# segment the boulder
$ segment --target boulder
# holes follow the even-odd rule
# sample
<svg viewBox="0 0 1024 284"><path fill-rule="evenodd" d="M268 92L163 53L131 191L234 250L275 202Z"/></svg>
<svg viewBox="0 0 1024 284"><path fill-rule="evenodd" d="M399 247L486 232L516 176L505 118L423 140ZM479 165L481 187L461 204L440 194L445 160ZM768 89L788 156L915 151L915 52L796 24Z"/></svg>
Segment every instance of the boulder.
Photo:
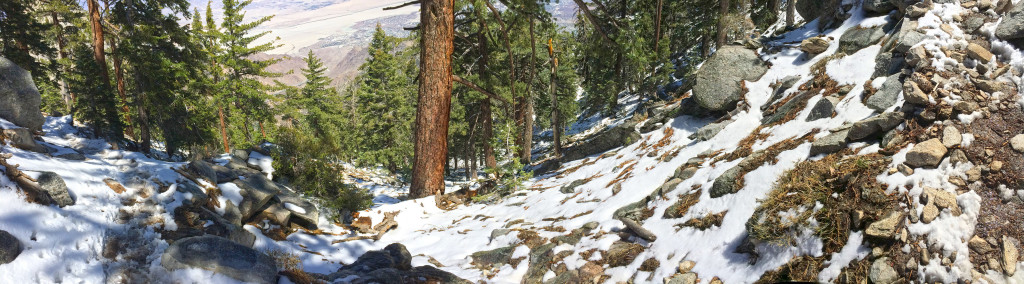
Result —
<svg viewBox="0 0 1024 284"><path fill-rule="evenodd" d="M902 81L898 72L887 77L880 88L865 101L865 105L873 110L881 112L886 110L894 105L903 89L903 79Z"/></svg>
<svg viewBox="0 0 1024 284"><path fill-rule="evenodd" d="M906 163L913 167L934 167L938 165L947 152L947 149L938 138L934 138L915 145L907 154L906 157Z"/></svg>
<svg viewBox="0 0 1024 284"><path fill-rule="evenodd" d="M931 99L930 95L924 92L918 85L918 84L910 80L906 80L903 85L903 92L906 102L917 105L924 106L931 104Z"/></svg>
<svg viewBox="0 0 1024 284"><path fill-rule="evenodd" d="M839 103L840 99L838 97L830 96L825 96L818 101L812 108L810 113L805 120L808 121L812 121L825 118L830 118L834 112L835 106Z"/></svg>
<svg viewBox="0 0 1024 284"><path fill-rule="evenodd" d="M741 186L736 184L736 181L742 171L741 167L737 166L723 172L714 182L711 190L709 191L710 197L715 198L737 192L741 189Z"/></svg>
<svg viewBox="0 0 1024 284"><path fill-rule="evenodd" d="M185 182L183 183L178 183L176 187L176 191L183 193L191 194L191 198L183 201L184 203L188 204L203 205L207 203L209 199L209 197L205 192L197 186L190 182Z"/></svg>
<svg viewBox="0 0 1024 284"><path fill-rule="evenodd" d="M868 277L872 283L883 284L890 284L894 283L898 280L900 276L896 271L889 263L889 257L882 257L875 260L871 265Z"/></svg>
<svg viewBox="0 0 1024 284"><path fill-rule="evenodd" d="M199 160L197 161L192 161L187 164L187 169L201 178L205 179L212 184L216 184L218 180L216 171L214 170L213 165L209 163L204 161Z"/></svg>
<svg viewBox="0 0 1024 284"><path fill-rule="evenodd" d="M588 156L604 152L622 146L631 144L637 141L641 138L640 134L636 131L634 123L625 123L618 126L606 129L588 139L565 150L561 159L564 161L578 160Z"/></svg>
<svg viewBox="0 0 1024 284"><path fill-rule="evenodd" d="M880 239L892 239L896 237L896 231L902 223L905 217L903 212L893 211L881 219L871 223L865 231L868 236Z"/></svg>
<svg viewBox="0 0 1024 284"><path fill-rule="evenodd" d="M404 245L397 243L393 243L380 250L366 252L354 262L339 269L339 272L345 271L346 272L365 273L377 270L390 268L400 270L408 270L412 269L411 261L412 257Z"/></svg>
<svg viewBox="0 0 1024 284"><path fill-rule="evenodd" d="M894 129L895 130L889 130L882 138L880 146L883 148L889 148L895 146L901 145L904 141L903 134L898 131Z"/></svg>
<svg viewBox="0 0 1024 284"><path fill-rule="evenodd" d="M2 133L13 146L20 149L40 153L45 153L49 152L49 149L37 143L34 139L34 137L29 129L25 128L17 128L15 129L6 129L2 130Z"/></svg>
<svg viewBox="0 0 1024 284"><path fill-rule="evenodd" d="M1019 152L1024 153L1024 134L1019 134L1010 139L1011 148L1012 147L1015 151Z"/></svg>
<svg viewBox="0 0 1024 284"><path fill-rule="evenodd" d="M529 254L529 265L526 274L523 278L522 283L542 283L545 275L550 270L549 266L551 261L554 256L553 249L556 245L555 243L549 243L532 248Z"/></svg>
<svg viewBox="0 0 1024 284"><path fill-rule="evenodd" d="M885 76L889 76L895 74L900 73L906 64L906 62L903 56L896 53L882 51L875 57L875 68L871 78L875 78Z"/></svg>
<svg viewBox="0 0 1024 284"><path fill-rule="evenodd" d="M1024 38L1024 2L1017 2L1007 14L1003 15L1002 20L997 27L994 35L1000 39L1008 41L1020 48L1024 42L1020 40Z"/></svg>
<svg viewBox="0 0 1024 284"><path fill-rule="evenodd" d="M848 30L839 38L839 47L838 51L843 53L852 54L864 48L878 43L885 34L883 27L879 26L878 27L866 28L855 27ZM865 2L871 2L870 0Z"/></svg>
<svg viewBox="0 0 1024 284"><path fill-rule="evenodd" d="M61 176L53 172L50 172L41 172L36 180L40 187L47 191L50 196L59 207L63 207L75 204L75 200L69 194L67 185Z"/></svg>
<svg viewBox="0 0 1024 284"><path fill-rule="evenodd" d="M44 119L40 110L41 97L28 71L23 69L4 57L0 57L0 118L4 119L19 126L27 128L34 131L41 131Z"/></svg>
<svg viewBox="0 0 1024 284"><path fill-rule="evenodd" d="M694 133L687 138L698 141L705 141L709 140L715 136L729 124L733 122L732 120L723 120L725 121L711 123L699 129Z"/></svg>
<svg viewBox="0 0 1024 284"><path fill-rule="evenodd" d="M242 178L233 182L241 189L241 194L243 198L242 202L238 206L243 222L247 220L260 211L273 197L281 192L281 189L273 182L262 175L258 174L256 175L249 175L243 180Z"/></svg>
<svg viewBox="0 0 1024 284"><path fill-rule="evenodd" d="M277 198L285 209L291 212L291 222L306 228L314 230L318 228L319 212L315 205L304 198L296 194L289 191L281 191L283 192L274 198Z"/></svg>
<svg viewBox="0 0 1024 284"><path fill-rule="evenodd" d="M644 247L640 244L618 241L611 245L610 249L605 253L604 258L610 267L616 267L625 266L631 264L640 253L644 251Z"/></svg>
<svg viewBox="0 0 1024 284"><path fill-rule="evenodd" d="M288 226L291 215L291 211L285 209L281 202L270 202L264 209L262 214L264 214L268 220L275 224L283 226Z"/></svg>
<svg viewBox="0 0 1024 284"><path fill-rule="evenodd" d="M164 268L171 270L194 268L209 270L238 280L256 283L277 283L277 273L278 269L273 258L263 253L221 237L211 236L199 236L180 239L169 246L161 257L161 262Z"/></svg>
<svg viewBox="0 0 1024 284"><path fill-rule="evenodd" d="M743 80L753 81L758 79L769 69L754 51L738 46L725 46L714 53L702 66L697 72L695 85L692 91L694 100L703 108L712 111L721 111L731 109L742 97L745 91L743 85Z"/></svg>
<svg viewBox="0 0 1024 284"><path fill-rule="evenodd" d="M232 151L231 149L231 154L232 158L236 158L242 161L247 161L249 158L249 152L245 150L241 149L233 149Z"/></svg>
<svg viewBox="0 0 1024 284"><path fill-rule="evenodd" d="M849 129L846 129L829 134L812 142L810 153L811 156L815 156L821 154L826 154L840 151L846 148Z"/></svg>
<svg viewBox="0 0 1024 284"><path fill-rule="evenodd" d="M917 30L918 26L917 22L907 19L905 19L896 31L883 45L883 50L887 51L894 50L898 52L905 53L912 47L916 45L925 39L925 34L924 34Z"/></svg>
<svg viewBox="0 0 1024 284"><path fill-rule="evenodd" d="M476 252L470 255L471 260L471 264L482 270L488 270L502 266L510 262L512 254L515 250L516 246L508 246L492 250Z"/></svg>
<svg viewBox="0 0 1024 284"><path fill-rule="evenodd" d="M792 76L788 76L784 78L776 84L773 90L773 94L771 98L765 104L761 106L761 110L764 111L770 107L776 102L783 97L786 91L794 86L802 77L794 75Z"/></svg>
<svg viewBox="0 0 1024 284"><path fill-rule="evenodd" d="M813 55L819 54L824 52L830 47L830 43L827 38L818 36L820 37L813 37L806 39L802 41L799 47L802 51L807 53Z"/></svg>
<svg viewBox="0 0 1024 284"><path fill-rule="evenodd" d="M888 112L854 123L850 130L848 137L849 140L853 141L862 139L894 129L902 123L904 118L904 113L900 112Z"/></svg>
<svg viewBox="0 0 1024 284"><path fill-rule="evenodd" d="M0 230L0 265L6 264L12 262L19 256L23 249L21 242L15 237L6 231Z"/></svg>
<svg viewBox="0 0 1024 284"><path fill-rule="evenodd" d="M577 180L575 180L571 182L567 185L561 187L559 191L562 193L569 194L574 193L579 186L581 186L587 182L587 180L581 179Z"/></svg>
<svg viewBox="0 0 1024 284"><path fill-rule="evenodd" d="M836 0L816 0L814 1L796 1L795 5L796 10L800 15L800 16L808 21L810 21L834 12L840 1Z"/></svg>
<svg viewBox="0 0 1024 284"><path fill-rule="evenodd" d="M897 8L897 7L892 0L864 0L863 5L864 10L875 13L886 14L893 10Z"/></svg>

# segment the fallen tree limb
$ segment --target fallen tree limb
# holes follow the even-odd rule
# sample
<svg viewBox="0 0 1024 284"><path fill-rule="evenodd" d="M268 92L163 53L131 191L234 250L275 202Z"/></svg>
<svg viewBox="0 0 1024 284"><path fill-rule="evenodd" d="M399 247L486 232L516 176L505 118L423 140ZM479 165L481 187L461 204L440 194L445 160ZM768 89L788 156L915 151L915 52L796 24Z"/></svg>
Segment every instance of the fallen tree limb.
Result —
<svg viewBox="0 0 1024 284"><path fill-rule="evenodd" d="M0 166L3 166L5 171L5 175L11 180L15 182L18 186L26 195L26 201L44 205L52 205L57 203L54 200L46 190L40 187L36 180L35 180L18 169L19 165L12 165L7 162L7 159L13 156L10 154L0 154Z"/></svg>
<svg viewBox="0 0 1024 284"><path fill-rule="evenodd" d="M624 223L626 227L639 237L645 240L652 242L658 239L656 235L650 231L644 228L639 224L632 220L624 217L615 218Z"/></svg>

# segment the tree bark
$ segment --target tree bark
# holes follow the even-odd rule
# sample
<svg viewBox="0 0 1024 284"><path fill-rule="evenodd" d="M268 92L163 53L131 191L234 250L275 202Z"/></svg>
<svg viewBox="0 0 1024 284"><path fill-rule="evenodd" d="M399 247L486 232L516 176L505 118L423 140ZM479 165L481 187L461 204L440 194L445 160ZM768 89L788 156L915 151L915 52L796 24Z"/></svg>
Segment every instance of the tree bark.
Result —
<svg viewBox="0 0 1024 284"><path fill-rule="evenodd" d="M218 108L219 124L222 137L224 153L230 152L229 141L227 132L226 127L224 110L222 105L218 104Z"/></svg>
<svg viewBox="0 0 1024 284"><path fill-rule="evenodd" d="M482 99L480 102L480 109L479 118L481 121L481 138L485 163L484 164L486 168L496 168L496 160L493 147L490 142L493 138L493 120L490 99ZM480 64L485 76L489 71L489 48L485 34L482 30L479 34L479 42L481 46L481 57ZM491 81L485 78L484 83L486 84ZM486 28L486 21L482 27ZM511 59L511 48L509 50ZM510 81L511 85L515 83Z"/></svg>
<svg viewBox="0 0 1024 284"><path fill-rule="evenodd" d="M421 52L417 117L415 123L415 137L413 171L409 195L414 198L419 198L434 194L444 194L444 167L448 149L447 139L451 101L452 79L452 62L454 31L454 0L424 0L421 5L420 19L422 30L421 43Z"/></svg>
<svg viewBox="0 0 1024 284"><path fill-rule="evenodd" d="M125 134L131 138L135 138L134 129L132 124L124 80L122 64L122 59L117 53L118 48L115 40L111 37L110 42L112 52L115 75L116 85L121 106L122 115L125 122Z"/></svg>
<svg viewBox="0 0 1024 284"><path fill-rule="evenodd" d="M787 4L786 19L786 29L789 29L793 27L795 19L795 0L786 0Z"/></svg>
<svg viewBox="0 0 1024 284"><path fill-rule="evenodd" d="M531 163L534 116L534 106L533 85L536 73L536 59L537 53L536 48L535 25L535 18L531 14L529 28L531 39L531 53L530 72L528 84L527 103L526 113L524 115L524 120L521 138L520 152L519 157L522 163L527 165Z"/></svg>
<svg viewBox="0 0 1024 284"><path fill-rule="evenodd" d="M57 11L51 11L50 14L53 24L57 30L56 33L57 53L59 62L68 57L65 48L63 31L63 27L60 23ZM58 80L58 82L62 98L65 103L65 108L68 113L72 113L72 108L74 101L74 95L68 90L66 81L62 75ZM59 68L63 73L63 68Z"/></svg>
<svg viewBox="0 0 1024 284"><path fill-rule="evenodd" d="M101 70L99 74L102 81L101 85L104 91L110 91L110 80L105 59L104 46L104 37L99 8L96 0L86 0L89 14L93 38L93 53L94 59ZM96 126L96 134L103 137L102 130L97 123ZM91 108L97 108L95 99Z"/></svg>
<svg viewBox="0 0 1024 284"><path fill-rule="evenodd" d="M653 49L656 55L659 49L659 44L661 29L661 23L663 0L658 0L657 3L655 22L655 27L654 47Z"/></svg>
<svg viewBox="0 0 1024 284"><path fill-rule="evenodd" d="M727 38L726 33L726 23L729 10L729 0L719 0L720 7L719 16L717 27L717 33L716 48L720 48L724 46Z"/></svg>
<svg viewBox="0 0 1024 284"><path fill-rule="evenodd" d="M551 68L550 89L549 93L551 106L551 124L553 135L553 151L556 158L561 156L561 131L560 112L558 105L556 82L557 76L556 76L558 61L556 56L555 56L553 43L549 38L549 53L551 60Z"/></svg>

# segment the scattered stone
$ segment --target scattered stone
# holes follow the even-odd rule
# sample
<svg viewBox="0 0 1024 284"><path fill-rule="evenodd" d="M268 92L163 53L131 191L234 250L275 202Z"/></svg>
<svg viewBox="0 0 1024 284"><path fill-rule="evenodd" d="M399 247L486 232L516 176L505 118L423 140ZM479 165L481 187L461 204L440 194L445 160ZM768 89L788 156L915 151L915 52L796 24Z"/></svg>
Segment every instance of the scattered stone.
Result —
<svg viewBox="0 0 1024 284"><path fill-rule="evenodd" d="M244 180L240 179L233 182L241 189L241 194L243 198L242 203L237 206L242 214L242 222L246 221L254 215L275 196L283 191L275 183L271 181L265 176L261 174L247 176Z"/></svg>
<svg viewBox="0 0 1024 284"><path fill-rule="evenodd" d="M921 221L926 224L931 223L939 214L939 210L933 202L928 202L925 206L921 217Z"/></svg>
<svg viewBox="0 0 1024 284"><path fill-rule="evenodd" d="M696 263L693 261L687 260L683 260L685 261L680 262L678 268L678 273L686 273L690 272L695 265Z"/></svg>
<svg viewBox="0 0 1024 284"><path fill-rule="evenodd" d="M894 129L902 123L905 115L901 112L887 112L882 114L854 123L849 132L848 139L852 141L863 139L871 136L877 134Z"/></svg>
<svg viewBox="0 0 1024 284"><path fill-rule="evenodd" d="M906 102L913 104L924 106L931 104L931 100L930 95L924 92L915 82L909 80L904 83L903 88L903 92Z"/></svg>
<svg viewBox="0 0 1024 284"><path fill-rule="evenodd" d="M903 135L899 131L893 130L889 130L883 137L880 145L883 149L892 147L902 145L904 141Z"/></svg>
<svg viewBox="0 0 1024 284"><path fill-rule="evenodd" d="M27 128L16 128L14 129L6 129L2 130L2 133L13 146L20 149L40 153L45 153L49 152L49 149L35 141L31 131Z"/></svg>
<svg viewBox="0 0 1024 284"><path fill-rule="evenodd" d="M893 3L893 1L887 0L865 0L863 3L863 8L867 11L877 13L886 14L891 11L897 8Z"/></svg>
<svg viewBox="0 0 1024 284"><path fill-rule="evenodd" d="M695 133L687 138L691 139L698 141L706 141L714 137L728 125L734 121L730 120L725 120L720 122L714 122L707 125L698 129Z"/></svg>
<svg viewBox="0 0 1024 284"><path fill-rule="evenodd" d="M897 53L889 52L880 52L875 59L875 68L871 77L876 78L884 76L889 76L900 73L904 69L906 62L903 56Z"/></svg>
<svg viewBox="0 0 1024 284"><path fill-rule="evenodd" d="M906 14L908 17L915 18L921 17L929 11L931 7L928 5L921 5L925 3L926 2L920 2L917 4L909 6L906 10Z"/></svg>
<svg viewBox="0 0 1024 284"><path fill-rule="evenodd" d="M726 46L715 52L703 65L697 73L695 85L693 89L693 97L700 106L711 111L721 111L731 109L741 99L744 92L743 80L752 81L759 79L767 70L767 66L754 51L739 46Z"/></svg>
<svg viewBox="0 0 1024 284"><path fill-rule="evenodd" d="M32 131L41 131L44 119L40 110L41 98L40 94L34 83L32 78L29 72L23 69L4 57L0 57L0 118L4 119L16 125L27 128Z"/></svg>
<svg viewBox="0 0 1024 284"><path fill-rule="evenodd" d="M75 204L75 200L70 196L66 183L61 176L53 172L41 172L39 176L36 179L40 187L46 190L59 207L63 207L73 205Z"/></svg>
<svg viewBox="0 0 1024 284"><path fill-rule="evenodd" d="M576 189L577 188L582 185L586 183L586 180L581 179L579 180L575 180L573 181L569 184L565 186L561 187L559 191L562 193L569 194L574 193Z"/></svg>
<svg viewBox="0 0 1024 284"><path fill-rule="evenodd" d="M839 48L838 52L841 52L851 54L866 47L877 43L885 34L885 33L881 26L878 27L866 28L855 27L848 30L839 38ZM870 0L866 2L871 2Z"/></svg>
<svg viewBox="0 0 1024 284"><path fill-rule="evenodd" d="M972 58L977 60L983 64L988 64L992 60L993 56L991 52L985 48L979 45L974 43L970 43L967 48L967 54Z"/></svg>
<svg viewBox="0 0 1024 284"><path fill-rule="evenodd" d="M482 270L487 270L502 266L510 261L512 254L516 248L515 246L509 246L492 250L476 252L470 255L471 259L472 259L471 264Z"/></svg>
<svg viewBox="0 0 1024 284"><path fill-rule="evenodd" d="M924 34L917 30L918 26L917 22L908 19L903 21L896 33L889 38L883 46L884 50L894 49L895 51L905 53L912 47L916 45L926 38Z"/></svg>
<svg viewBox="0 0 1024 284"><path fill-rule="evenodd" d="M840 99L836 97L831 96L827 96L820 99L813 107L810 113L806 119L806 121L812 121L820 119L827 118L831 117L835 110L835 106L839 103Z"/></svg>
<svg viewBox="0 0 1024 284"><path fill-rule="evenodd" d="M619 241L612 244L612 245L604 256L607 264L611 267L618 267L631 264L640 253L644 251L644 247L639 244Z"/></svg>
<svg viewBox="0 0 1024 284"><path fill-rule="evenodd" d="M665 284L696 284L698 279L695 273L690 272L688 273L677 274L666 279Z"/></svg>
<svg viewBox="0 0 1024 284"><path fill-rule="evenodd" d="M846 148L849 129L839 131L829 134L812 142L810 153L811 157L820 154L834 153Z"/></svg>
<svg viewBox="0 0 1024 284"><path fill-rule="evenodd" d="M13 261L19 256L23 249L21 242L15 237L6 231L0 229L0 265L9 263Z"/></svg>
<svg viewBox="0 0 1024 284"><path fill-rule="evenodd" d="M997 172L1001 170L1003 166L1003 162L997 160L993 160L989 165L989 169L992 171Z"/></svg>
<svg viewBox="0 0 1024 284"><path fill-rule="evenodd" d="M1019 152L1024 153L1024 134L1019 134L1010 139L1010 141L1011 147L1015 150Z"/></svg>
<svg viewBox="0 0 1024 284"><path fill-rule="evenodd" d="M916 167L934 167L938 165L947 152L947 148L936 138L934 138L915 145L907 154L906 157L906 163L911 166Z"/></svg>
<svg viewBox="0 0 1024 284"><path fill-rule="evenodd" d="M200 236L181 239L176 241L168 247L162 256L161 261L164 268L171 270L194 268L209 270L242 281L258 283L277 283L277 267L273 259L265 254L248 247L238 244L224 238L212 236Z"/></svg>
<svg viewBox="0 0 1024 284"><path fill-rule="evenodd" d="M800 45L800 49L805 52L809 54L814 55L819 54L825 52L829 48L830 44L827 38L818 36L820 37L814 37L803 40Z"/></svg>
<svg viewBox="0 0 1024 284"><path fill-rule="evenodd" d="M897 167L898 171L904 175L907 176L913 175L914 172L913 168L910 167L905 164L899 164Z"/></svg>
<svg viewBox="0 0 1024 284"><path fill-rule="evenodd" d="M1017 266L1018 257L1018 250L1016 246L1016 241L1014 238L1007 236L1003 236L1002 240L1003 252L1003 265L1004 271L1007 275L1012 276L1015 274Z"/></svg>
<svg viewBox="0 0 1024 284"><path fill-rule="evenodd" d="M904 213L902 212L893 211L883 218L870 224L864 232L869 236L882 239L894 239L898 227L904 218Z"/></svg>
<svg viewBox="0 0 1024 284"><path fill-rule="evenodd" d="M899 95L903 90L903 83L900 79L900 74L896 73L889 76L882 85L882 87L865 101L865 105L874 110L879 112L884 111L895 104Z"/></svg>
<svg viewBox="0 0 1024 284"><path fill-rule="evenodd" d="M217 176L217 172L214 170L213 165L205 161L197 160L199 161L192 161L187 165L187 169L196 174L200 177L205 179L212 184L216 184L218 181Z"/></svg>
<svg viewBox="0 0 1024 284"><path fill-rule="evenodd" d="M951 125L944 128L943 130L942 143L944 147L950 148L961 145L962 139L962 135L959 129Z"/></svg>
<svg viewBox="0 0 1024 284"><path fill-rule="evenodd" d="M1024 38L1024 2L1017 2L1009 12L1003 16L1001 21L995 31L995 36L999 38L1010 42L1019 47L1021 47L1021 43L1020 39Z"/></svg>
<svg viewBox="0 0 1024 284"><path fill-rule="evenodd" d="M894 283L899 279L899 275L892 266L888 264L890 258L886 257L881 257L883 258L876 259L872 264L870 268L869 277L872 283L885 284L890 284Z"/></svg>
<svg viewBox="0 0 1024 284"><path fill-rule="evenodd" d="M993 247L985 240L975 235L968 242L968 247L978 253L984 255L993 250Z"/></svg>
<svg viewBox="0 0 1024 284"><path fill-rule="evenodd" d="M640 134L635 130L636 123L624 123L618 126L606 129L596 134L591 138L565 150L560 160L565 161L578 160L593 155L636 142L641 138Z"/></svg>

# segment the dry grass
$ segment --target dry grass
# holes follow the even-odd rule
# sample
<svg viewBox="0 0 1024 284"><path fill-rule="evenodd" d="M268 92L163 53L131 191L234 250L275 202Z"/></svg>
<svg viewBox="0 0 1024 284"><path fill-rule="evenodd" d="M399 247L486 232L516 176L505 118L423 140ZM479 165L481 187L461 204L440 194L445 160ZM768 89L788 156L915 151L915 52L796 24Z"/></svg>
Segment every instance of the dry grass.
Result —
<svg viewBox="0 0 1024 284"><path fill-rule="evenodd" d="M692 206L699 202L699 199L703 189L698 189L695 191L684 195L680 195L680 199L674 204L667 208L664 214L663 218L680 218L686 214Z"/></svg>
<svg viewBox="0 0 1024 284"><path fill-rule="evenodd" d="M276 264L281 271L279 274L288 278L292 282L298 284L315 284L326 283L310 275L303 270L303 266L297 255L279 250L270 250L265 252L275 260Z"/></svg>
<svg viewBox="0 0 1024 284"><path fill-rule="evenodd" d="M716 213L708 213L704 216L699 218L693 218L682 224L680 228L683 227L691 227L695 228L699 230L706 230L714 226L721 226L725 215L729 212L727 211Z"/></svg>

